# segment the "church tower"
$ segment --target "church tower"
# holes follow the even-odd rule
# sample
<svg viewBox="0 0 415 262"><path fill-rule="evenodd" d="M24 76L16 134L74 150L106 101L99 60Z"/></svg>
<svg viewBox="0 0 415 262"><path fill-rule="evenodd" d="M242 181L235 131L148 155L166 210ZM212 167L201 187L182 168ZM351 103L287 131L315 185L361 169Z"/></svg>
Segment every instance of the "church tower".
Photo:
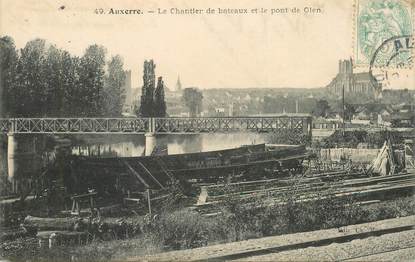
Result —
<svg viewBox="0 0 415 262"><path fill-rule="evenodd" d="M177 81L176 86L176 90L175 88L176 92L181 92L182 90L182 85L180 80L180 76L179 75Z"/></svg>
<svg viewBox="0 0 415 262"><path fill-rule="evenodd" d="M382 86L369 72L365 72L353 73L353 63L352 58L348 60L339 60L339 71L335 78L329 83L328 88L330 92L339 96L343 95L343 89L346 94L351 94L357 96L361 96L378 97L382 90Z"/></svg>

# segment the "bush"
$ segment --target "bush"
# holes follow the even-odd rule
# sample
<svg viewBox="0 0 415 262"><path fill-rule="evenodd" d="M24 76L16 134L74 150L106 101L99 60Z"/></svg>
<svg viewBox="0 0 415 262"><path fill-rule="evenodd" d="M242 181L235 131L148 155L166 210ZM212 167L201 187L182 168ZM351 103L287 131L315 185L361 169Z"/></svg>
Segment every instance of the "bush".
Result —
<svg viewBox="0 0 415 262"><path fill-rule="evenodd" d="M296 201L298 197L294 187L278 199L279 200L267 197L256 197L244 200L237 196L228 198L222 205L221 209L222 213L219 219L225 225L223 230L225 233L227 241L238 241L253 237L258 237L299 232L338 227L354 223L363 216L364 212L362 208L354 203L357 201L350 197L337 198L330 194L322 196L317 193L315 196L318 200L314 200L305 202Z"/></svg>
<svg viewBox="0 0 415 262"><path fill-rule="evenodd" d="M144 225L142 230L146 238L158 241L168 248L178 249L198 247L200 246L207 245L210 233L214 226L211 220L203 217L199 214L188 210L180 210L176 211L163 213L152 218Z"/></svg>

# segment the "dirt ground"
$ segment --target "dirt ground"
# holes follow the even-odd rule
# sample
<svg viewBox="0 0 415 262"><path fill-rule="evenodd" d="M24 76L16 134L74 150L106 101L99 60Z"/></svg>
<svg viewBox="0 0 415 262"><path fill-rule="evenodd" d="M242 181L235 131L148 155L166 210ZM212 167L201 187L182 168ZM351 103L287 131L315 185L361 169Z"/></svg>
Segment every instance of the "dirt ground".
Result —
<svg viewBox="0 0 415 262"><path fill-rule="evenodd" d="M311 247L300 249L246 258L239 260L240 261L326 261L335 261L352 259L358 261L414 261L415 257L415 230L401 232L388 234L376 237L370 237L363 239L352 240L352 241L345 243L337 243L319 247ZM397 249L402 249L398 251L388 252ZM372 255L372 254L380 253L376 255Z"/></svg>
<svg viewBox="0 0 415 262"><path fill-rule="evenodd" d="M255 239L192 249L162 253L144 257L137 257L128 259L128 261L146 260L149 261L168 261L199 260L214 259L223 256L270 248L274 248L280 246L342 236L355 233L369 232L389 228L413 224L414 215L407 217L384 220L356 225L347 226L341 231L338 229L331 229L291 234ZM370 237L362 239L353 240L349 242L332 244L325 246L304 248L263 255L252 256L242 259L244 261L291 261L330 261L365 256L406 247L413 247L415 242L415 229L412 230L388 234L377 237ZM411 256L415 259L415 253Z"/></svg>

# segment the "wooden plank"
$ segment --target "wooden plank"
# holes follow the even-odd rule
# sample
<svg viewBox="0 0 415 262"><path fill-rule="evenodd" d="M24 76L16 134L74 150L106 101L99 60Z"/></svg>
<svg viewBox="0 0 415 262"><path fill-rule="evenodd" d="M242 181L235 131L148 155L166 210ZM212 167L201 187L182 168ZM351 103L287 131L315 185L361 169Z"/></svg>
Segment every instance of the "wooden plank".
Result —
<svg viewBox="0 0 415 262"><path fill-rule="evenodd" d="M231 193L225 194L209 195L209 191L207 191L207 195L204 202L199 204L203 205L207 203L206 201L211 202L219 202L232 196L238 196L241 198L248 198L253 196L258 197L258 196L273 195L273 198L277 198L280 195L289 191L296 190L298 195L310 194L313 192L320 192L321 195L324 195L324 190L333 189L335 194L353 194L357 192L361 193L366 192L374 192L377 190L389 190L394 188L394 186L405 188L414 184L413 179L405 179L409 176L400 176L398 181L392 181L395 183L387 184L378 181L383 181L385 179L377 179L367 180L363 183L360 179L355 179L359 181L348 180L345 184L345 181L340 181L333 183L326 183L322 182L312 183L307 183L299 184L293 189L294 186L285 186L279 187L279 186L262 189L239 191L235 191ZM392 176L390 179L394 179Z"/></svg>
<svg viewBox="0 0 415 262"><path fill-rule="evenodd" d="M139 179L141 183L143 183L147 188L151 188L150 187L144 179L129 165L127 161L124 160L122 161L129 171Z"/></svg>
<svg viewBox="0 0 415 262"><path fill-rule="evenodd" d="M92 197L97 195L97 192L91 192L91 193L76 195L72 196L71 199L76 200L84 198L87 198Z"/></svg>
<svg viewBox="0 0 415 262"><path fill-rule="evenodd" d="M164 187L151 173L144 165L144 164L141 163L141 161L138 161L138 163L149 175L163 190L164 188Z"/></svg>
<svg viewBox="0 0 415 262"><path fill-rule="evenodd" d="M141 202L142 200L141 199L133 198L124 198L125 202L126 201Z"/></svg>

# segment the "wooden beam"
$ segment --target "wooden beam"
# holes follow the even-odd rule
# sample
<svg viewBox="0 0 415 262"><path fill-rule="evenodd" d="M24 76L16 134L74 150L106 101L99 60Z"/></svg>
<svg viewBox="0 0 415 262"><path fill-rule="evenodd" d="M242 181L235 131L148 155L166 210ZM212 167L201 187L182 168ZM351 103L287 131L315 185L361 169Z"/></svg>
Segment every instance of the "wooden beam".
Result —
<svg viewBox="0 0 415 262"><path fill-rule="evenodd" d="M149 214L151 217L151 202L150 193L150 189L147 189L147 194L148 206Z"/></svg>
<svg viewBox="0 0 415 262"><path fill-rule="evenodd" d="M151 188L150 187L146 182L140 175L140 174L133 169L128 163L128 162L124 160L122 161L129 171L139 179L141 183L143 183L147 188Z"/></svg>
<svg viewBox="0 0 415 262"><path fill-rule="evenodd" d="M164 189L164 187L151 173L139 160L138 162L139 164L150 176L160 187Z"/></svg>

